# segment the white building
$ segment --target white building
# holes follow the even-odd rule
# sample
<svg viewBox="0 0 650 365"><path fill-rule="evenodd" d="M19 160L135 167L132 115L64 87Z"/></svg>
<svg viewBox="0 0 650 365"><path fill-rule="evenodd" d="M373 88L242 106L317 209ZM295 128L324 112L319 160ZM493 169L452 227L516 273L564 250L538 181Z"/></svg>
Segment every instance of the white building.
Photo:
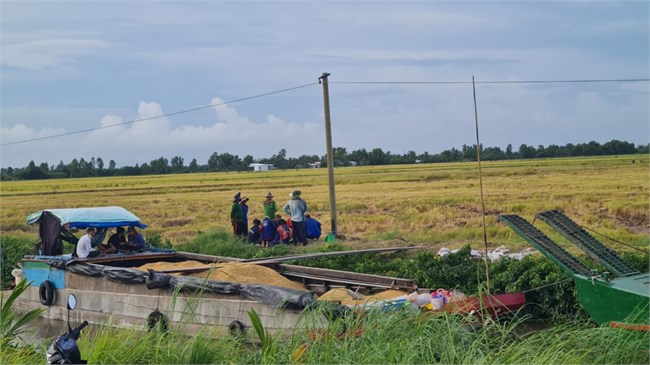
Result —
<svg viewBox="0 0 650 365"><path fill-rule="evenodd" d="M273 167L271 164L251 163L249 166L249 170L256 171L267 171Z"/></svg>

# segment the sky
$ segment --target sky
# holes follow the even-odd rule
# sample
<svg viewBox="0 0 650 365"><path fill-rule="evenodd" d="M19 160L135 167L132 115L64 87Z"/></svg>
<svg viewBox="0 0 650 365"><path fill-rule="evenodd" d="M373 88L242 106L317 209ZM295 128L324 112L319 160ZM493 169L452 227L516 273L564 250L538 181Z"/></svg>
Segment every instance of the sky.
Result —
<svg viewBox="0 0 650 365"><path fill-rule="evenodd" d="M326 154L322 87L317 78L328 72L333 146L349 150L380 148L400 155L409 151L434 153L476 143L471 84L383 84L370 82L472 81L509 81L649 78L650 6L648 1L393 1L236 1L5 1L0 1L1 167L23 167L30 162L56 164L77 158L113 160L120 166L182 156L187 164L194 158L203 165L214 152L266 158L285 148L288 156ZM476 94L481 143L485 146L558 145L617 139L645 145L650 142L650 87L648 82L620 83L476 84ZM237 102L232 101L304 85L308 86ZM197 108L192 112L126 123ZM21 143L16 142L62 134L66 135Z"/></svg>

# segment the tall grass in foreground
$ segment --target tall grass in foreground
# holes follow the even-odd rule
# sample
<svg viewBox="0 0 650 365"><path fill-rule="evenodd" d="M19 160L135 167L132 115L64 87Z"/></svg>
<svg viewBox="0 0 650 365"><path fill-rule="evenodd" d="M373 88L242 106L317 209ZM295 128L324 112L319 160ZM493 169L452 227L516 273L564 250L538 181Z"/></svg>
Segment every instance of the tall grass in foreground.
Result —
<svg viewBox="0 0 650 365"><path fill-rule="evenodd" d="M304 319L288 336L273 335L273 342L265 347L244 342L232 336L212 337L208 330L188 336L172 330L165 334L153 331L149 333L103 326L96 329L91 336L85 332L79 342L82 355L90 364L204 364L208 363L283 364L292 363L307 364L411 364L434 363L457 364L595 364L648 364L649 333L594 327L578 323L567 324L522 335L518 322L496 323L489 320L482 324L474 318L456 317L404 310L389 312L374 310L362 315L344 314L323 327L318 319L327 312L318 309L305 315ZM20 364L42 362L46 343L32 350L26 349L24 354L7 356L6 348L0 350L2 364ZM247 339L253 340L261 331L248 328Z"/></svg>
<svg viewBox="0 0 650 365"><path fill-rule="evenodd" d="M569 364L648 363L648 343L650 336L646 333L623 331L607 328L595 328L577 323L559 326L526 335L519 334L518 326L522 322L497 323L490 321L476 329L476 319L417 313L406 311L391 313L372 311L362 321L353 317L341 319L331 326L349 328L353 333L361 321L363 330L360 336L332 336L325 334L314 340L301 334L293 339L294 350L302 343L307 343L308 348L302 356L303 363L338 363L373 364L380 363L419 364L423 363L472 364L494 364L515 363L552 364L565 363ZM277 362L290 361L286 358L277 358Z"/></svg>

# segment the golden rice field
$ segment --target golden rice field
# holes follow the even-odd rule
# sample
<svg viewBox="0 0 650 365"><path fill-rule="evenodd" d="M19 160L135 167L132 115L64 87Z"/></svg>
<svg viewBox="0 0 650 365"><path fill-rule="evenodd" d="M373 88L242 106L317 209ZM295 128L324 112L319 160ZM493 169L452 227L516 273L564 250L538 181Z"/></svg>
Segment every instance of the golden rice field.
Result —
<svg viewBox="0 0 650 365"><path fill-rule="evenodd" d="M299 189L308 203L310 212L322 222L324 231L328 231L330 225L327 168L260 172L218 173L4 182L0 186L0 228L3 235L37 235L37 230L23 223L29 213L46 208L63 208L120 205L130 210L150 226L144 234L158 234L164 239L176 243L193 238L200 231L229 228L229 213L233 195L239 191L250 198L250 220L263 214L262 199L269 190L281 207L288 200L290 191ZM650 227L649 211L650 201L649 159L647 155L619 157L572 158L483 162L483 180L488 240L491 246L526 247L526 243L507 227L497 221L496 215L503 213L519 214L530 221L538 211L560 209L582 225L614 238L639 247L648 247ZM401 240L439 247L458 247L464 244L481 245L483 238L479 181L477 164L469 162L388 166L336 168L336 191L339 233L344 234L354 245L365 246ZM553 237L558 238L544 223L536 222L536 226ZM612 246L617 249L626 250L623 246Z"/></svg>

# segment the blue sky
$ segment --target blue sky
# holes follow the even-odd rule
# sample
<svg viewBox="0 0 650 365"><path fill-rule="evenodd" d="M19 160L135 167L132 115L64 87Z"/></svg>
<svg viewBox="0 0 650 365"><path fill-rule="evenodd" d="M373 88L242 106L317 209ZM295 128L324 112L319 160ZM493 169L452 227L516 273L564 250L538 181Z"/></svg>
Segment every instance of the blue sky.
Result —
<svg viewBox="0 0 650 365"><path fill-rule="evenodd" d="M335 83L345 81L462 81L523 80L649 78L649 3L644 1L414 2L354 2L98 1L1 1L1 144L103 126L208 105L314 82L322 72L330 72L333 144L351 149L378 147L396 153L410 151L435 153L475 142L471 85L376 85ZM1 166L24 166L30 161L54 163L95 156L115 160L118 165L148 162L155 158L179 156L205 163L212 152L268 157L284 147L289 156L325 153L321 86L316 86L180 115L40 141L1 146ZM481 142L487 146L560 144L619 139L641 144L650 142L649 83L521 85L478 85L477 92Z"/></svg>

